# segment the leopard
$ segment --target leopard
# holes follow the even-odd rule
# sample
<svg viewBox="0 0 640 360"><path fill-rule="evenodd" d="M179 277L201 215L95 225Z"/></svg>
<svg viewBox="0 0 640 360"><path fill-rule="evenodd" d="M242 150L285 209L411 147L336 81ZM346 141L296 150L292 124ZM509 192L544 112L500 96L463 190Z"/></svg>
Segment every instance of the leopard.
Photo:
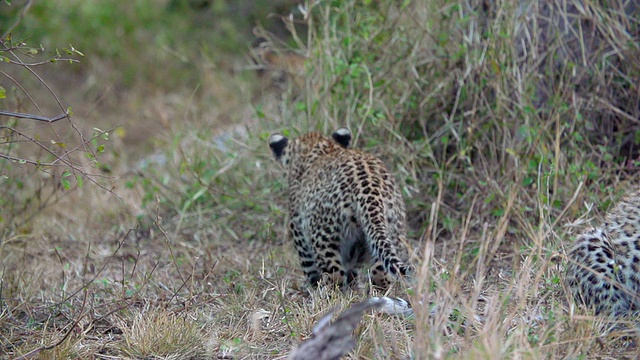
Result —
<svg viewBox="0 0 640 360"><path fill-rule="evenodd" d="M603 223L599 226L588 229L578 236L568 254L568 265L566 269L566 282L574 300L578 304L592 310L597 315L602 315L614 317L638 316L640 308L640 190L636 189L627 193L612 209L606 213Z"/></svg>
<svg viewBox="0 0 640 360"><path fill-rule="evenodd" d="M321 283L333 283L343 289L348 288L358 279L360 269L368 265L371 282L375 287L385 289L413 271L408 261L406 213L404 200L394 178L381 159L367 152L351 147L352 133L347 127L337 129L330 138L314 131L291 139L280 133L272 134L269 139L269 146L276 161L280 164L288 186L288 237L292 239L307 283L314 287Z"/></svg>

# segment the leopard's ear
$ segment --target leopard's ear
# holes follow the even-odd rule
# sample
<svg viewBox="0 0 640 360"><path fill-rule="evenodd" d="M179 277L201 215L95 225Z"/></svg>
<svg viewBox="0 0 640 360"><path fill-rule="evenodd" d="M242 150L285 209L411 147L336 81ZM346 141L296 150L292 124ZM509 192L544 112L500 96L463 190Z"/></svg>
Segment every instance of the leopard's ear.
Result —
<svg viewBox="0 0 640 360"><path fill-rule="evenodd" d="M283 135L279 134L272 134L269 139L269 145L273 153L276 160L280 161L280 159L283 154L286 147L288 143L288 138Z"/></svg>
<svg viewBox="0 0 640 360"><path fill-rule="evenodd" d="M340 145L344 148L349 148L352 137L351 131L348 128L344 127L337 130L332 134L332 138Z"/></svg>

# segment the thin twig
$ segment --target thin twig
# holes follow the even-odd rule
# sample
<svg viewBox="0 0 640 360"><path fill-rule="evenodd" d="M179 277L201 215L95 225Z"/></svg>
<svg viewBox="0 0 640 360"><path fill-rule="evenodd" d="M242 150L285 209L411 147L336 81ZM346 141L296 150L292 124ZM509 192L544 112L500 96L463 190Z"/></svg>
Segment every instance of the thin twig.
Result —
<svg viewBox="0 0 640 360"><path fill-rule="evenodd" d="M37 78L39 82L43 85L56 102L62 111L66 111L60 99L46 81L37 73L29 66L25 63L16 55L14 51L8 51L17 61L17 66L22 66L35 77Z"/></svg>
<svg viewBox="0 0 640 360"><path fill-rule="evenodd" d="M13 128L8 128L12 131L28 140L30 142L37 145L42 149L56 158L52 163L43 163L36 161L13 157L6 154L0 153L0 158L4 158L19 163L27 163L41 168L44 166L62 166L59 164L55 164L59 161L71 169L80 173L86 177L93 184L109 192L118 198L120 198L117 194L113 193L113 189L108 188L102 184L98 183L93 177L111 178L101 174L90 174L83 170L84 167L92 163L80 164L76 164L70 159L66 159L60 156L39 141ZM79 147L87 144L92 140L103 134L97 134L90 139L83 138L82 143L71 151L66 153L75 152Z"/></svg>
<svg viewBox="0 0 640 360"><path fill-rule="evenodd" d="M40 108L29 92L16 80L11 76L5 72L0 70L0 73L14 83L25 95L38 111L42 114L43 114L42 110Z"/></svg>
<svg viewBox="0 0 640 360"><path fill-rule="evenodd" d="M5 31L0 39L0 41L4 41L11 33L20 23L33 3L33 0L29 0L25 5L15 22Z"/></svg>
<svg viewBox="0 0 640 360"><path fill-rule="evenodd" d="M132 232L138 228L132 228L127 231L127 233L123 236L121 241L118 241L116 249L110 255L102 266L89 281L85 283L75 291L62 300L53 306L59 306L64 303L68 301L76 295L81 291L94 282L103 272L106 268L108 264L112 261L120 250L124 245L127 239Z"/></svg>

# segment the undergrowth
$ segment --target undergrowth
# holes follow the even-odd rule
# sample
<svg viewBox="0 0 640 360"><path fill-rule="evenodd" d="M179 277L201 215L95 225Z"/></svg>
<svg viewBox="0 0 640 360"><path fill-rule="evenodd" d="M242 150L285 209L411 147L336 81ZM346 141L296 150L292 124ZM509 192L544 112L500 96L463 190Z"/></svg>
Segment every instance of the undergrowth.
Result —
<svg viewBox="0 0 640 360"><path fill-rule="evenodd" d="M91 189L80 189L42 217L35 219L29 232L11 235L2 241L2 353L15 357L32 352L60 351L75 357L125 356L135 358L159 357L284 358L293 346L308 337L313 323L334 306L345 306L370 294L360 291L344 294L325 288L308 292L285 231L286 186L265 142L272 131L294 136L313 130L328 134L342 125L352 128L355 146L380 156L394 173L408 206L414 261L420 271L408 295L416 313L410 320L368 313L356 331L357 343L349 358L564 358L619 357L636 352L628 341L637 335L574 306L563 286L563 258L575 235L604 213L621 195L636 185L640 73L637 62L640 34L637 6L630 2L602 3L582 2L441 0L428 2L328 1L306 3L292 19L309 27L307 32L294 32L287 48L273 33L257 28L280 57L295 56L305 61L280 62L301 69L284 69L290 80L276 86L241 68L230 71L214 56L195 57L196 76L180 90L139 106L146 112L161 103L171 116L154 138L154 152L130 164L125 144L115 144L122 163L114 167L119 201Z"/></svg>

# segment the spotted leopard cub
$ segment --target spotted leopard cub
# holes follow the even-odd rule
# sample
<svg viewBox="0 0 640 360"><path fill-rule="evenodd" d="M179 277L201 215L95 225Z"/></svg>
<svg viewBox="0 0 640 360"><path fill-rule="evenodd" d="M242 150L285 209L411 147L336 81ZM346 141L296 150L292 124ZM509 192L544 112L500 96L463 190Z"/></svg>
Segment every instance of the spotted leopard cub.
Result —
<svg viewBox="0 0 640 360"><path fill-rule="evenodd" d="M623 198L607 215L603 225L585 232L578 237L569 254L567 273L567 283L576 301L594 310L596 314L619 316L635 314L640 310L640 191L636 191Z"/></svg>
<svg viewBox="0 0 640 360"><path fill-rule="evenodd" d="M367 153L349 148L351 133L347 128L340 128L329 138L317 133L309 133L292 140L280 134L273 134L269 140L270 147L277 161L282 164L289 187L289 234L293 239L307 281L315 286L325 274L342 287L347 286L357 275L357 269L362 265L375 263L371 269L372 280L375 285L385 288L396 278L407 274L405 207L401 194L392 177L381 160Z"/></svg>

